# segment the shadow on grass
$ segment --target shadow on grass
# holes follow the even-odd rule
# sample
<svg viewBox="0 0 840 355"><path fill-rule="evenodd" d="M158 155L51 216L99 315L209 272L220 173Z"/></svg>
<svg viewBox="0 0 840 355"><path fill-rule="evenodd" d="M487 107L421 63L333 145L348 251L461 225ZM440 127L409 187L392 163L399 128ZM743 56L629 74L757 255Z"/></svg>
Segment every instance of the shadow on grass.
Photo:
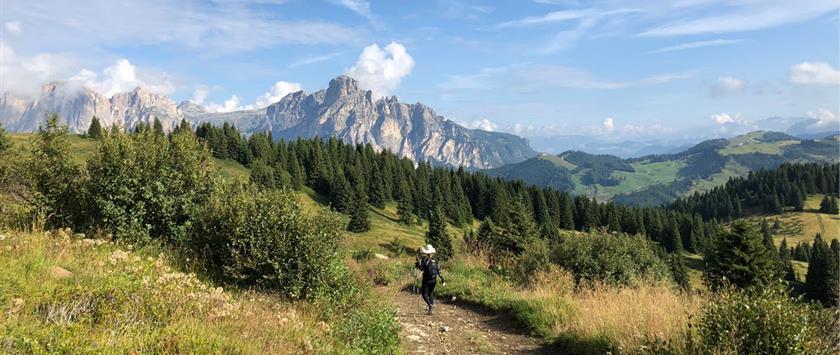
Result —
<svg viewBox="0 0 840 355"><path fill-rule="evenodd" d="M703 272L704 268L704 263L702 258L693 258L685 257L682 259L684 259L686 266L690 269L695 270L701 272Z"/></svg>
<svg viewBox="0 0 840 355"><path fill-rule="evenodd" d="M399 219L391 217L387 215L380 210L376 208L371 208L370 210L375 214L380 216L390 221L397 223L399 222Z"/></svg>

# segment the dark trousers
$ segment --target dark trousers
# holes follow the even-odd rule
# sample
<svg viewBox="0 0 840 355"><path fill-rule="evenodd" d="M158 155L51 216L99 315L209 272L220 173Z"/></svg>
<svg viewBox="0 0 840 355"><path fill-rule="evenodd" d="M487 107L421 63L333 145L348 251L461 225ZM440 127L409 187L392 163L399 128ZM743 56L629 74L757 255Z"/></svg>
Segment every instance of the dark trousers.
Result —
<svg viewBox="0 0 840 355"><path fill-rule="evenodd" d="M434 291L436 284L435 282L422 282L421 292L422 296L427 305L430 306L434 305Z"/></svg>

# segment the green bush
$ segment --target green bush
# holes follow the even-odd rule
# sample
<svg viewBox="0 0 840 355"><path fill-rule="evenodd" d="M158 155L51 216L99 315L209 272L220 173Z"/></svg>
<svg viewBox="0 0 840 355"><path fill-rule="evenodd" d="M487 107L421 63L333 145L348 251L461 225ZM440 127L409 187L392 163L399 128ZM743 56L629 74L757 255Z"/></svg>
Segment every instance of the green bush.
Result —
<svg viewBox="0 0 840 355"><path fill-rule="evenodd" d="M370 260L374 258L374 253L372 249L368 247L361 249L352 251L351 254L352 258L358 262L366 261Z"/></svg>
<svg viewBox="0 0 840 355"><path fill-rule="evenodd" d="M651 241L639 236L618 235L603 233L590 233L565 238L553 248L551 255L552 262L572 272L578 282L582 280L591 281L597 280L614 285L633 285L642 280L669 280L671 272L668 266L662 259L657 256L655 247Z"/></svg>
<svg viewBox="0 0 840 355"><path fill-rule="evenodd" d="M775 354L799 354L819 352L818 349L808 348L815 334L815 329L812 324L815 310L789 297L783 287L778 286L740 290L734 288L727 288L715 294L705 308L697 326L698 343L701 353Z"/></svg>
<svg viewBox="0 0 840 355"><path fill-rule="evenodd" d="M172 242L185 237L192 222L192 213L196 206L204 204L211 192L213 171L209 151L197 143L194 136L188 132L175 133L168 138L147 130L136 134L112 133L102 137L98 150L88 161L89 181L86 189L91 192L91 207L87 214L93 218L93 226L114 233L117 238L135 242L147 242L151 238Z"/></svg>
<svg viewBox="0 0 840 355"><path fill-rule="evenodd" d="M341 233L335 226L341 225L338 216L325 211L309 216L304 214L295 195L289 190L265 191L259 190L253 186L234 183L219 186L206 205L197 212L193 236L186 246L202 257L209 269L224 279L245 287L257 287L277 291L292 298L308 298L318 296L348 281L339 279L346 268L342 255L338 253Z"/></svg>

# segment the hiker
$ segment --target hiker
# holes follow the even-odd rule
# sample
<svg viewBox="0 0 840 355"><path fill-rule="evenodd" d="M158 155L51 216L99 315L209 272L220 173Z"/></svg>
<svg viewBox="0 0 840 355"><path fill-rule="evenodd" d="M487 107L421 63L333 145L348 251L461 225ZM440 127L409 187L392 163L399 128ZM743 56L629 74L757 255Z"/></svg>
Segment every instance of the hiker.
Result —
<svg viewBox="0 0 840 355"><path fill-rule="evenodd" d="M434 300L434 292L437 277L439 276L443 287L445 283L443 276L441 275L439 265L437 260L432 257L436 251L432 245L428 244L420 249L420 253L424 256L420 260L416 260L415 265L416 268L422 270L422 280L421 293L423 298L427 305L427 312L430 316L433 312Z"/></svg>

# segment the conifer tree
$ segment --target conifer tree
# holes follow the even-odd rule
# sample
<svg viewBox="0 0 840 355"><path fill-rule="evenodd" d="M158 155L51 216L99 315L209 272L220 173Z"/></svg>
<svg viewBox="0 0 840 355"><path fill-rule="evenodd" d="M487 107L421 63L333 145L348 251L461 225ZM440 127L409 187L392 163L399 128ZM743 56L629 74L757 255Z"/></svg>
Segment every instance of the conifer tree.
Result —
<svg viewBox="0 0 840 355"><path fill-rule="evenodd" d="M838 205L837 201L834 197L829 195L825 195L821 201L820 206L820 212L828 214L838 214Z"/></svg>
<svg viewBox="0 0 840 355"><path fill-rule="evenodd" d="M795 212L802 212L804 209L804 197L802 193L799 188L800 187L794 186L792 192L792 204Z"/></svg>
<svg viewBox="0 0 840 355"><path fill-rule="evenodd" d="M754 227L743 221L738 221L733 224L731 231L721 233L715 238L714 243L705 257L706 266L704 272L704 280L712 290L717 290L727 284L743 288L766 285L770 283L777 274L777 267L770 253L762 241L762 237Z"/></svg>
<svg viewBox="0 0 840 355"><path fill-rule="evenodd" d="M574 209L573 202L569 195L563 192L560 202L560 228L567 230L575 230L574 213Z"/></svg>
<svg viewBox="0 0 840 355"><path fill-rule="evenodd" d="M688 274L688 270L686 266L682 256L678 253L672 253L670 256L670 266L673 278L675 282L679 288L685 291L690 291L690 279Z"/></svg>
<svg viewBox="0 0 840 355"><path fill-rule="evenodd" d="M414 220L413 208L412 195L407 183L404 179L399 184L399 191L397 205L397 211L399 218L400 223L408 225L413 224Z"/></svg>
<svg viewBox="0 0 840 355"><path fill-rule="evenodd" d="M794 282L798 282L796 275L794 271L793 266L791 259L791 253L786 241L786 238L784 238L781 243L779 247L779 258L781 267L781 271L780 273L786 281Z"/></svg>
<svg viewBox="0 0 840 355"><path fill-rule="evenodd" d="M831 249L818 232L816 236L812 247L810 259L805 281L805 287L807 296L812 299L821 301L825 305L835 305L837 300L838 282L838 256Z"/></svg>
<svg viewBox="0 0 840 355"><path fill-rule="evenodd" d="M348 181L343 172L339 171L335 177L334 187L331 189L334 197L334 207L338 212L348 213L351 209L353 204L353 200L355 196L353 188Z"/></svg>
<svg viewBox="0 0 840 355"><path fill-rule="evenodd" d="M371 205L380 209L385 207L386 198L386 188L383 174L380 168L375 168L371 176L371 182L369 192L368 190L369 201Z"/></svg>
<svg viewBox="0 0 840 355"><path fill-rule="evenodd" d="M351 204L350 216L350 220L348 224L347 230L353 232L359 233L369 231L371 227L370 218L368 208L367 197L365 191L365 185L361 178L357 178L356 184L353 195L353 200Z"/></svg>
<svg viewBox="0 0 840 355"><path fill-rule="evenodd" d="M94 116L91 121L91 123L87 131L87 136L93 139L97 139L97 140L102 138L104 132L100 122L98 118Z"/></svg>
<svg viewBox="0 0 840 355"><path fill-rule="evenodd" d="M287 171L289 172L292 186L295 190L300 190L305 182L305 171L298 158L297 154L293 150L287 161L288 166Z"/></svg>
<svg viewBox="0 0 840 355"><path fill-rule="evenodd" d="M156 117L153 122L153 131L156 135L163 136L164 134L164 129L161 121Z"/></svg>
<svg viewBox="0 0 840 355"><path fill-rule="evenodd" d="M451 239L447 231L445 218L441 207L437 204L432 210L429 215L429 222L428 229L425 236L425 242L432 245L436 249L438 258L441 260L448 260L452 255L452 246Z"/></svg>

